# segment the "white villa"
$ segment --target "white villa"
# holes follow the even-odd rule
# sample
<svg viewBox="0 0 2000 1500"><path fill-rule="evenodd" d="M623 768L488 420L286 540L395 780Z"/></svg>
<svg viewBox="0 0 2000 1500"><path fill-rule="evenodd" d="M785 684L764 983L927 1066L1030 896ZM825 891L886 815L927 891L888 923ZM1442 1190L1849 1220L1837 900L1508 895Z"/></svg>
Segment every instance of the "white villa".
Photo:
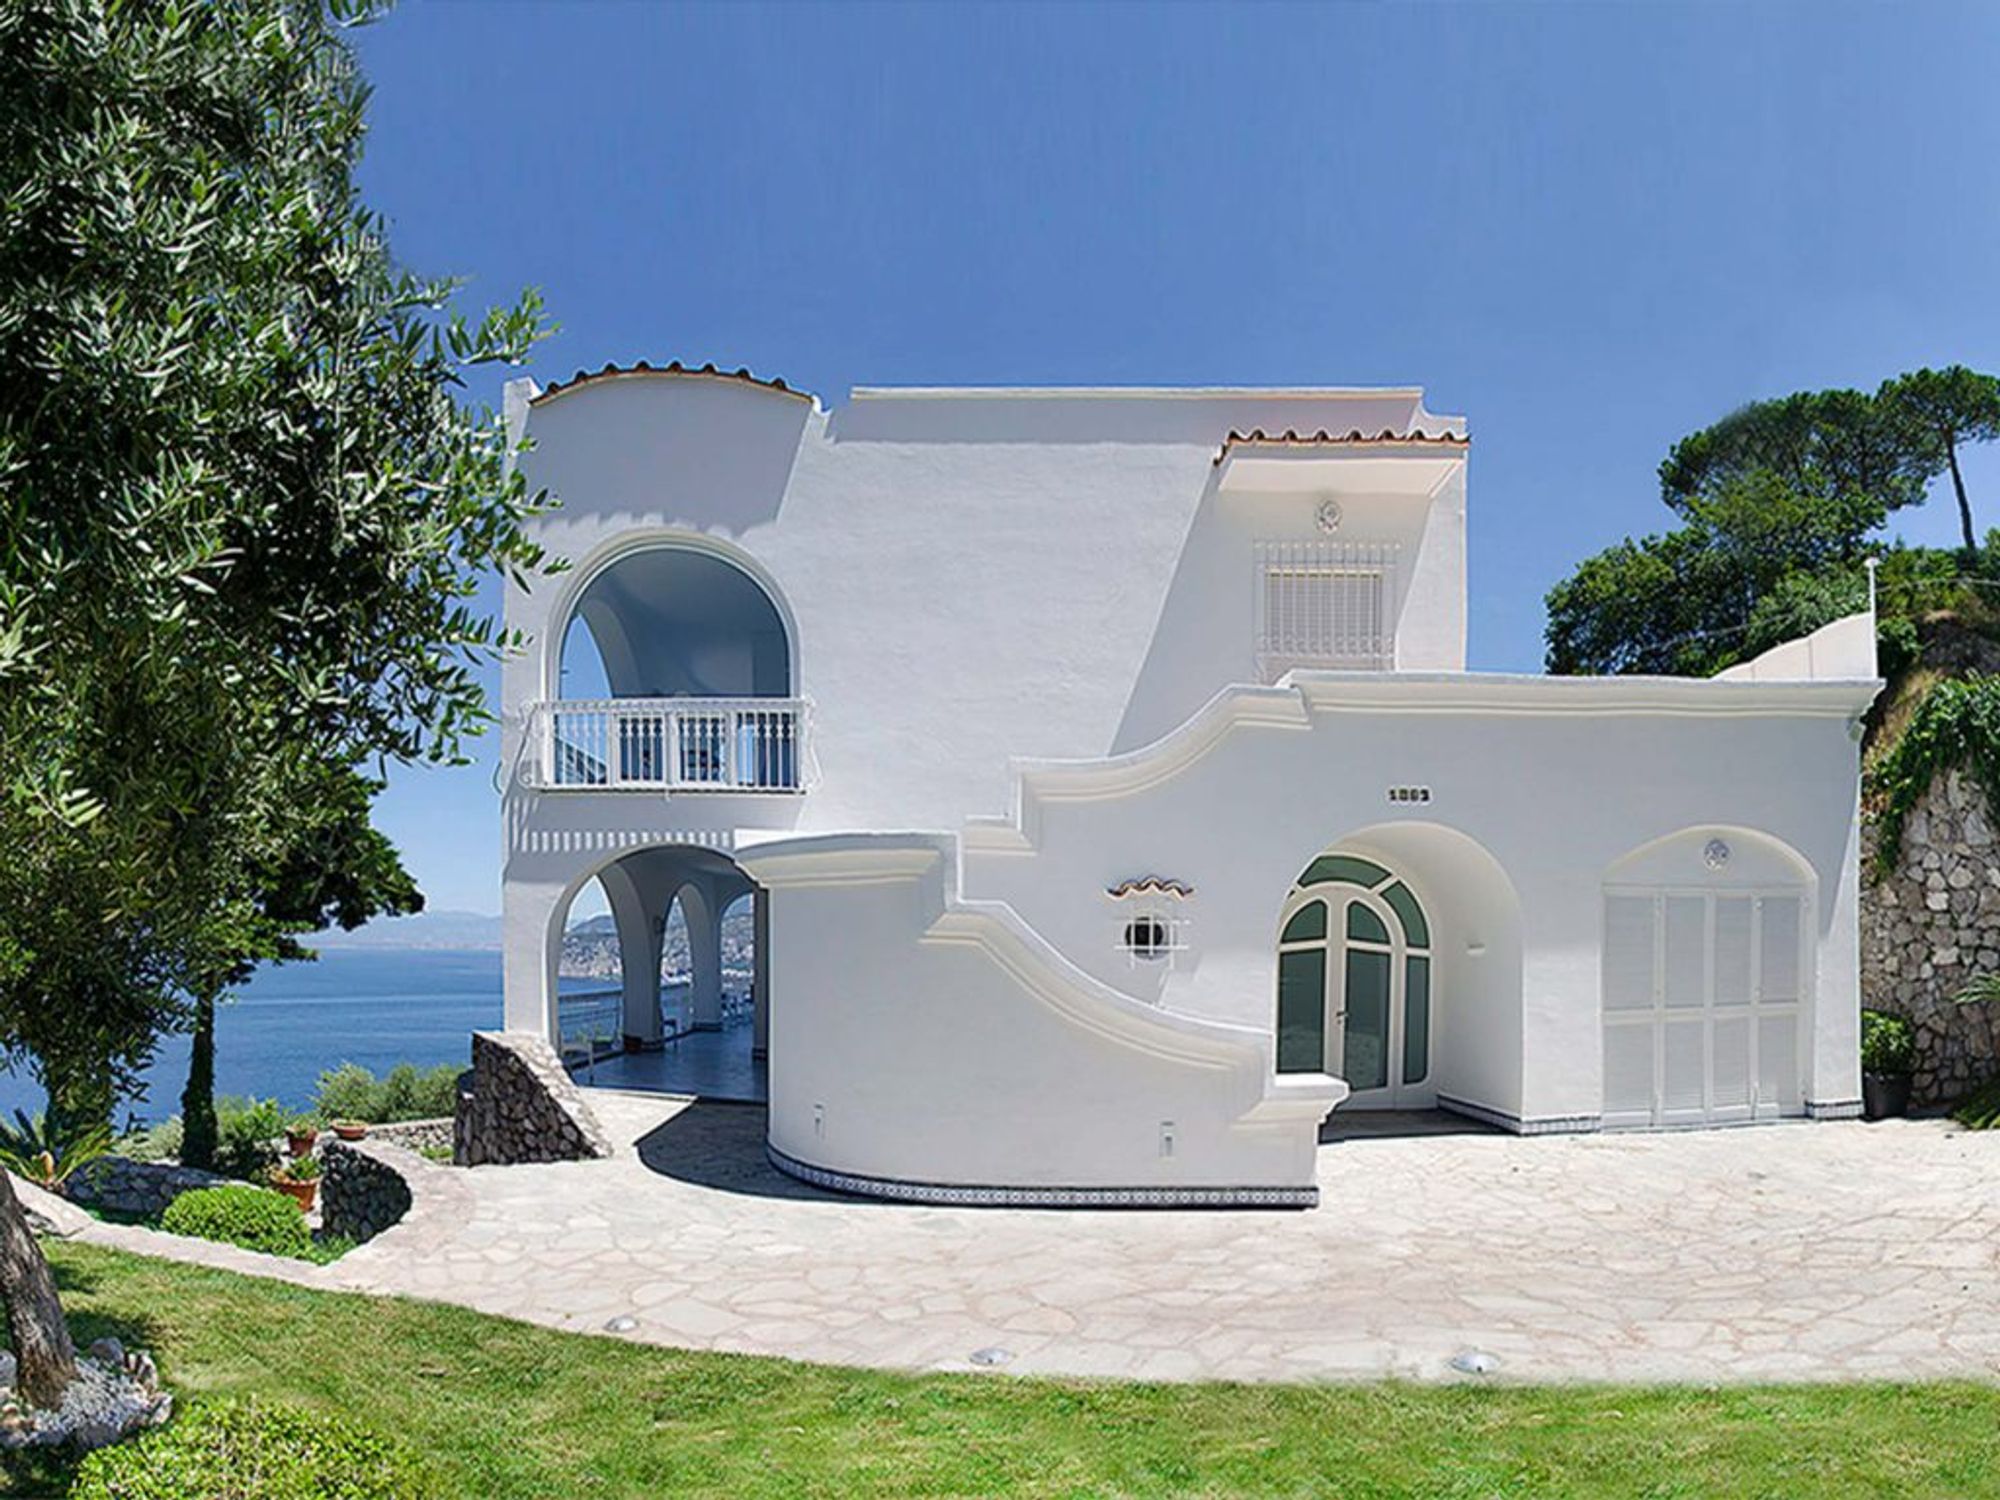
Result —
<svg viewBox="0 0 2000 1500"><path fill-rule="evenodd" d="M592 1066L596 1080L671 1088L684 1058L767 1088L771 1161L801 1179L851 1192L945 1202L1311 1205L1320 1128L1330 1111L1439 1108L1524 1133L1702 1125L1858 1114L1858 723L1878 690L1871 615L1850 617L1714 680L1496 675L1466 671L1467 428L1410 390L857 389L840 408L746 373L637 366L508 389L508 420L533 441L522 466L561 503L535 527L571 570L508 593L506 619L530 641L503 681L506 1026L564 1042L557 967L572 899L599 880L621 939L623 1053ZM745 1022L725 1024L721 917L740 898L755 910ZM661 937L676 906L687 927L693 993L663 1019Z"/></svg>

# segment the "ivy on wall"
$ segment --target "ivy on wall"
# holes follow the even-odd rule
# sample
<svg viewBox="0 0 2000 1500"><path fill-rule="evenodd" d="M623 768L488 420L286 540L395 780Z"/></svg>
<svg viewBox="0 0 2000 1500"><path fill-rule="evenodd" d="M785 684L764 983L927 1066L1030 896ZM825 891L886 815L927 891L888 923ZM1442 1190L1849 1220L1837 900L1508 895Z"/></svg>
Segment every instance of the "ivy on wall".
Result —
<svg viewBox="0 0 2000 1500"><path fill-rule="evenodd" d="M1978 675L1939 681L1926 694L1899 741L1876 765L1869 776L1871 794L1878 799L1877 878L1891 872L1898 862L1904 825L1920 799L1938 774L1961 766L1969 769L1993 808L2000 811L2000 676Z"/></svg>

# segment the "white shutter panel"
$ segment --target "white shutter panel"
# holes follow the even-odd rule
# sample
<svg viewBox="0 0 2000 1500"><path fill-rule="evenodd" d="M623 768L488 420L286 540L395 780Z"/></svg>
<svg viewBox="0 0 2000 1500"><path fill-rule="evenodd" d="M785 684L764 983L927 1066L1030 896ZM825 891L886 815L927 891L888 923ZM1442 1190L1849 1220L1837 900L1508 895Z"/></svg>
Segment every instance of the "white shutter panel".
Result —
<svg viewBox="0 0 2000 1500"><path fill-rule="evenodd" d="M1654 1006L1655 949L1654 945L1655 901L1650 897L1613 896L1606 899L1603 989L1603 1003L1606 1011L1649 1010Z"/></svg>
<svg viewBox="0 0 2000 1500"><path fill-rule="evenodd" d="M1715 904L1714 1003L1718 1006L1749 1006L1752 996L1752 939L1754 900L1749 897L1718 897Z"/></svg>
<svg viewBox="0 0 2000 1500"><path fill-rule="evenodd" d="M1661 1110L1663 1121L1683 1121L1700 1118L1704 1109L1704 1081L1706 1054L1704 1021L1697 1019L1669 1020L1662 1027L1663 1072Z"/></svg>
<svg viewBox="0 0 2000 1500"><path fill-rule="evenodd" d="M1757 1106L1760 1115L1799 1113L1802 1104L1798 1060L1798 1017L1793 1012L1779 1015L1758 1017Z"/></svg>
<svg viewBox="0 0 2000 1500"><path fill-rule="evenodd" d="M1751 1097L1751 1021L1747 1015L1717 1016L1712 1025L1712 1090L1710 1104L1714 1112L1736 1118L1747 1118Z"/></svg>
<svg viewBox="0 0 2000 1500"><path fill-rule="evenodd" d="M1609 1024L1604 1029L1604 1117L1609 1124L1649 1124L1653 1109L1655 1027L1649 1021Z"/></svg>
<svg viewBox="0 0 2000 1500"><path fill-rule="evenodd" d="M1801 901L1795 897L1765 897L1761 903L1761 970L1759 999L1765 1003L1790 1003L1800 999Z"/></svg>
<svg viewBox="0 0 2000 1500"><path fill-rule="evenodd" d="M1664 1003L1670 1009L1700 1009L1707 1002L1707 900L1699 896L1668 896L1665 902L1664 925Z"/></svg>

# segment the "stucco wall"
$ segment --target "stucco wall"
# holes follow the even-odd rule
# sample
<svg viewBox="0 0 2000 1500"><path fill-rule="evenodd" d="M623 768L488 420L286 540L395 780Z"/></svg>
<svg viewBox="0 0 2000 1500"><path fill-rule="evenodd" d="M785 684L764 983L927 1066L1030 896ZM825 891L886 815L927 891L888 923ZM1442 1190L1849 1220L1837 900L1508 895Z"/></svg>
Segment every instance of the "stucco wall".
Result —
<svg viewBox="0 0 2000 1500"><path fill-rule="evenodd" d="M770 1143L787 1157L814 1167L903 1183L1044 1188L1311 1188L1318 1122L1344 1091L1323 1076L1273 1082L1269 1033L1179 1017L1095 988L1005 911L956 903L949 839L885 835L776 845L745 855L745 868L769 889L771 902Z"/></svg>
<svg viewBox="0 0 2000 1500"><path fill-rule="evenodd" d="M677 841L731 851L770 892L772 1144L799 1160L842 1171L938 1181L1300 1182L1311 1175L1312 1122L1269 1076L1277 913L1309 860L1338 845L1377 852L1419 891L1435 925L1438 1087L1463 1102L1527 1124L1587 1125L1602 1107L1599 958L1605 874L1634 851L1689 830L1773 841L1810 873L1817 993L1800 1070L1805 1101L1846 1103L1856 1096L1855 717L1872 682L1619 684L1463 675L1465 474L1462 451L1338 462L1309 453L1216 461L1229 430L1400 430L1429 421L1416 394L859 393L839 412L727 381L613 379L534 408L529 476L564 500L538 530L576 574L508 595L508 622L531 638L504 678L508 1026L545 1033L553 994L553 939L570 893L623 850ZM793 628L817 779L803 796L538 793L520 777L527 709L554 690L551 644L594 568L628 545L713 547L765 583ZM1256 687L1256 542L1323 538L1316 511L1337 493L1340 540L1396 544L1397 674L1299 674L1282 686ZM1117 951L1123 914L1104 889L1148 872L1189 881L1187 950L1151 969ZM921 871L838 845L848 830L911 830L902 853L934 851ZM1685 882L1706 889L1739 877L1702 868L1694 839Z"/></svg>
<svg viewBox="0 0 2000 1500"><path fill-rule="evenodd" d="M529 648L502 669L507 1026L547 1031L552 990L548 932L574 891L620 851L671 841L734 848L746 833L896 828L947 830L1009 806L1015 756L1098 756L1166 734L1228 682L1255 680L1255 542L1317 538L1317 493L1220 492L1216 457L1230 431L1446 429L1413 391L1341 393L1229 392L1005 395L858 392L839 410L724 378L637 376L603 380L515 411L535 445L522 468L562 502L535 530L573 571L506 594L507 623L529 637ZM528 711L557 690L561 632L576 601L621 549L662 542L705 544L749 570L772 592L796 639L798 691L813 701L805 760L815 780L807 796L730 796L536 791L527 784ZM1344 511L1342 541L1399 543L1398 629L1403 665L1451 668L1464 663L1463 454L1414 456L1432 489L1396 493L1393 457L1327 469Z"/></svg>
<svg viewBox="0 0 2000 1500"><path fill-rule="evenodd" d="M669 532L705 537L756 567L792 616L803 692L817 702L811 742L821 780L798 818L800 828L952 827L967 814L1004 807L1010 756L1094 756L1166 733L1227 682L1255 680L1253 541L1316 538L1316 494L1218 494L1215 459L1230 430L1442 428L1414 392L1301 395L1249 393L992 397L861 392L834 414L798 398L722 380L630 377L562 394L530 409L525 474L563 502L535 531L575 571L507 594L507 618L532 644L503 674L503 757L516 774L525 706L553 694L560 629L609 548ZM1438 495L1386 493L1381 460L1350 472L1333 464L1325 481L1345 509L1341 541L1401 543L1398 608L1409 620L1409 667L1463 666L1463 479L1446 481ZM564 827L592 816L580 802L527 798L514 808L515 820Z"/></svg>
<svg viewBox="0 0 2000 1500"><path fill-rule="evenodd" d="M1268 1027L1275 996L1277 914L1288 890L1312 858L1335 847L1377 851L1423 896L1441 961L1436 994L1440 1087L1464 1101L1530 1120L1591 1119L1600 1110L1599 953L1604 879L1617 861L1657 840L1688 830L1745 831L1786 845L1813 874L1819 1005L1802 1087L1809 1101L1855 1098L1855 746L1845 712L1733 717L1694 710L1701 699L1609 712L1614 684L1469 681L1372 685L1329 677L1314 680L1292 723L1272 707L1279 692L1173 774L1150 779L1147 757L1134 757L1116 777L1088 767L1028 771L1022 817L1032 836L1014 848L995 838L966 854L967 894L1006 900L1056 947L1103 982L1187 1013ZM1169 964L1134 964L1117 946L1123 910L1104 890L1146 872L1187 881L1196 893L1179 905L1187 948ZM1721 872L1705 867L1696 838L1674 878L1688 887L1727 889L1752 874L1744 860ZM1414 785L1430 793L1423 805L1391 803L1389 789ZM1491 701L1450 711L1451 693L1485 693Z"/></svg>
<svg viewBox="0 0 2000 1500"><path fill-rule="evenodd" d="M1954 770L1935 781L1907 821L1896 866L1883 879L1872 879L1874 837L1869 833L1869 871L1862 888L1862 982L1866 1005L1910 1018L1917 1031L1919 1062L1912 1098L1921 1105L1948 1103L2000 1072L2000 1004L1958 1005L1953 998L1973 977L2000 970L2000 843L1985 795L1969 777Z"/></svg>

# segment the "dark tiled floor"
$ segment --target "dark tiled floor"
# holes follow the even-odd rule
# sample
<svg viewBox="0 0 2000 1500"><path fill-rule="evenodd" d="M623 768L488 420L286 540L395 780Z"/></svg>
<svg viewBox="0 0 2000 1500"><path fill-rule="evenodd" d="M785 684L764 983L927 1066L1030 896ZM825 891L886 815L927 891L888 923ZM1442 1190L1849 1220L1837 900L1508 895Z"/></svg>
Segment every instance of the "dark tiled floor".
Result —
<svg viewBox="0 0 2000 1500"><path fill-rule="evenodd" d="M572 1070L577 1083L586 1086L687 1095L708 1099L763 1102L768 1097L766 1064L751 1055L752 1029L746 1024L720 1031L687 1033L656 1051L618 1054Z"/></svg>
<svg viewBox="0 0 2000 1500"><path fill-rule="evenodd" d="M1427 1136L1499 1134L1498 1128L1473 1119L1441 1110L1407 1110L1353 1111L1337 1108L1321 1126L1320 1139L1323 1144L1347 1140L1396 1138Z"/></svg>

